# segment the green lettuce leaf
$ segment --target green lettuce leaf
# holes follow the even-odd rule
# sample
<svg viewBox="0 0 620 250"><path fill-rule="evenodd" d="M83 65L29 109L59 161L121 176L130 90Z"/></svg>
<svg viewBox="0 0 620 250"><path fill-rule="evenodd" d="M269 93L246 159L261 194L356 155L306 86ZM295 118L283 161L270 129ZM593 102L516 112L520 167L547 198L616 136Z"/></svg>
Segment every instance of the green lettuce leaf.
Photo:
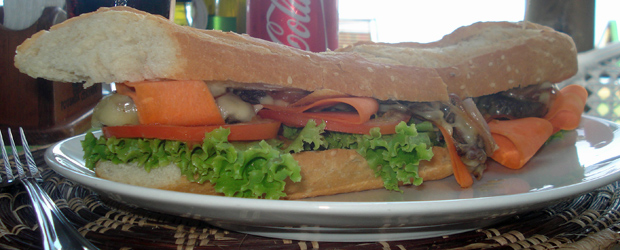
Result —
<svg viewBox="0 0 620 250"><path fill-rule="evenodd" d="M326 131L317 128L314 122L309 122L304 129L286 128L285 134L294 141L289 148L309 150L309 145L320 145L320 149L353 149L358 151L366 160L377 176L382 178L386 189L400 191L398 183L420 185L422 181L418 174L418 168L420 160L430 160L433 156L432 148L433 144L431 137L435 136L436 131L430 122L423 122L409 125L403 121L396 126L396 133L391 135L382 135L377 128L372 129L369 135L361 135ZM315 146L311 150L318 150ZM424 131L422 134L417 131Z"/></svg>
<svg viewBox="0 0 620 250"><path fill-rule="evenodd" d="M400 191L399 186L399 182L406 184L421 185L422 179L418 174L418 168L420 160L430 160L433 156L431 141L426 133L418 133L415 125L408 125L403 121L396 126L396 133L391 135L381 135L378 129L372 129L370 135L364 135L364 140L359 141L358 152L366 158L370 166L383 181L386 189Z"/></svg>
<svg viewBox="0 0 620 250"><path fill-rule="evenodd" d="M546 145L555 140L558 139L558 140L564 138L566 132L569 132L565 130L560 130L552 135L546 140L545 145Z"/></svg>
<svg viewBox="0 0 620 250"><path fill-rule="evenodd" d="M328 141L330 148L341 148L356 149L367 161L370 167L374 170L376 175L382 178L386 189L400 191L399 186L399 182L406 184L420 185L422 181L418 174L418 168L420 160L429 160L433 157L432 144L428 133L418 133L416 127L420 125L422 129L428 129L428 124L422 124L418 125L414 124L408 125L404 121L397 125L395 134L387 135L382 135L377 128L372 129L369 135L357 135L341 133L330 133L326 135L326 141Z"/></svg>
<svg viewBox="0 0 620 250"><path fill-rule="evenodd" d="M304 128L300 129L284 126L284 130L283 135L287 138L292 140L288 147L283 151L297 153L303 151L315 151L327 147L327 143L323 135L326 124L327 123L323 122L318 126L314 120L310 119Z"/></svg>
<svg viewBox="0 0 620 250"><path fill-rule="evenodd" d="M87 133L82 143L86 168L94 169L96 162L102 160L117 163L136 163L145 167L147 171L157 167L175 163L190 181L201 183L208 181L213 184L216 190L228 196L255 198L278 199L287 195L283 192L286 178L298 183L301 179L299 165L289 153L284 153L276 147L271 146L279 143L265 141L246 143L231 143L227 141L230 130L221 128L206 134L203 144L190 148L183 142L153 139L116 138L112 137L107 139L103 137L97 138L91 133Z"/></svg>

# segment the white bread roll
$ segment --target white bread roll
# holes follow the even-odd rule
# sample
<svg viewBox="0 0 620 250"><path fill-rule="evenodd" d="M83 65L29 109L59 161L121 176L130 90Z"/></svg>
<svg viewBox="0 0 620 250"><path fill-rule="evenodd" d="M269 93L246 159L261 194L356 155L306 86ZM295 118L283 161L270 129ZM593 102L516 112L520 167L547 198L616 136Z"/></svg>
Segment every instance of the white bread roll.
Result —
<svg viewBox="0 0 620 250"><path fill-rule="evenodd" d="M342 52L355 52L369 60L392 64L405 65L432 68L436 69L448 87L448 92L457 94L462 98L483 96L518 87L522 87L545 82L557 83L573 76L578 71L577 60L577 50L571 37L548 27L528 22L515 23L505 22L479 22L471 25L462 27L445 36L439 41L425 44L412 42L392 44L363 42L340 50Z"/></svg>
<svg viewBox="0 0 620 250"><path fill-rule="evenodd" d="M319 196L368 190L383 188L383 181L375 175L374 171L367 165L365 158L353 150L334 149L323 151L311 151L294 154L294 158L298 161L301 168L302 182L294 183L288 180L285 189L286 199L298 199ZM106 161L97 163L95 170L97 176L105 179L128 184L160 189L192 193L212 195L219 195L210 183L199 184L194 182L189 182L186 177L181 175L180 169L173 164L162 167L154 168L148 173L143 167L133 164L115 164L111 162ZM426 181L437 180L452 175L452 167L446 148L433 147L433 152L436 156L430 161L420 161L419 176Z"/></svg>
<svg viewBox="0 0 620 250"><path fill-rule="evenodd" d="M15 66L28 75L63 82L84 82L88 85L99 82L120 82L164 79L222 81L242 83L257 83L310 90L329 89L357 96L368 96L383 100L424 101L446 101L448 93L455 93L464 98L492 94L512 88L547 82L555 83L571 77L577 70L576 48L572 39L567 35L544 26L532 23L486 22L459 28L439 41L431 43L408 43L388 44L367 42L341 49L336 52L315 53L307 52L243 35L179 26L164 18L125 7L102 8L96 12L85 14L54 26L48 31L40 31L17 48Z"/></svg>
<svg viewBox="0 0 620 250"><path fill-rule="evenodd" d="M78 82L85 81L87 85L99 82L120 82L165 79L182 80L229 81L240 83L257 83L308 90L329 89L357 96L368 96L383 100L435 101L448 99L445 85L434 69L400 65L390 65L369 61L354 53L312 53L244 35L210 30L203 30L177 25L167 19L125 7L100 8L97 12L85 14L54 26L48 31L40 31L18 47L15 59L15 66L28 75L63 82Z"/></svg>

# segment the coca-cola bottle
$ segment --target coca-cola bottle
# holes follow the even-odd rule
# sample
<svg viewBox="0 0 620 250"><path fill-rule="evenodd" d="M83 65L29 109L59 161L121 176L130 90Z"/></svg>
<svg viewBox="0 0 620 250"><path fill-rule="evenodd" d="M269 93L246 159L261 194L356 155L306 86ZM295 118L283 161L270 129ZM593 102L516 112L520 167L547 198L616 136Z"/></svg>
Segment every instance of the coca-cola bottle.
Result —
<svg viewBox="0 0 620 250"><path fill-rule="evenodd" d="M338 21L337 0L247 0L247 23L246 28L249 35L255 37L298 48L304 50L318 52L329 50L335 50L338 46Z"/></svg>

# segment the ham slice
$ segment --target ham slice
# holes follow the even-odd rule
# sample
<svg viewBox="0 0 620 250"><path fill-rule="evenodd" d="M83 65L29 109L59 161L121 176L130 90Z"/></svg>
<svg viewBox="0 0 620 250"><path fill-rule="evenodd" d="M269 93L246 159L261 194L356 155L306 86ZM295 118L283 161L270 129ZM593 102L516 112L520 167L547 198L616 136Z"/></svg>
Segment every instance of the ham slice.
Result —
<svg viewBox="0 0 620 250"><path fill-rule="evenodd" d="M370 120L372 116L378 111L379 105L376 99L367 97L336 97L334 98L320 99L308 104L299 106L288 106L264 105L264 108L276 111L283 111L291 113L302 113L312 110L318 110L339 104L346 104L352 106L357 112L316 112L316 118L328 119L334 121L335 121L353 124L362 124ZM311 112L307 112L309 114L314 114Z"/></svg>

